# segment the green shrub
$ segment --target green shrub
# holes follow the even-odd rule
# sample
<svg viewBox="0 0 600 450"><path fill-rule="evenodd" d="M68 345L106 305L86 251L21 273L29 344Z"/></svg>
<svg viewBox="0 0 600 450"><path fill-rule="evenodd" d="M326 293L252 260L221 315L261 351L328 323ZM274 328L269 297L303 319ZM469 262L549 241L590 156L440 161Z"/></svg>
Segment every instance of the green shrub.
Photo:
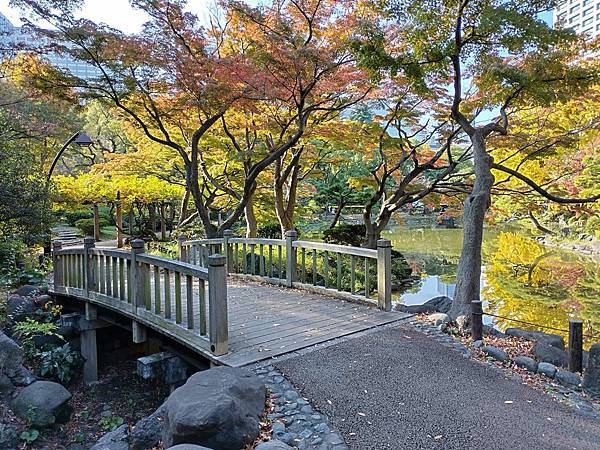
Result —
<svg viewBox="0 0 600 450"><path fill-rule="evenodd" d="M91 219L81 219L76 222L75 226L83 232L87 236L94 236L94 218ZM101 218L99 221L100 228L111 225L106 219Z"/></svg>
<svg viewBox="0 0 600 450"><path fill-rule="evenodd" d="M257 233L258 237L262 238L273 239L282 239L281 229L281 225L277 222L268 222L258 228Z"/></svg>
<svg viewBox="0 0 600 450"><path fill-rule="evenodd" d="M112 416L103 417L99 420L98 424L100 428L104 431L114 431L124 423L124 419L119 416L114 416L110 415Z"/></svg>
<svg viewBox="0 0 600 450"><path fill-rule="evenodd" d="M23 342L24 346L32 346L32 341L34 337L39 335L54 336L61 336L57 334L58 326L57 324L50 322L39 322L29 317L22 321L17 323L14 327L14 332Z"/></svg>
<svg viewBox="0 0 600 450"><path fill-rule="evenodd" d="M81 358L79 354L71 349L68 343L64 345L47 351L39 352L38 357L40 361L40 365L39 372L42 377L52 378L64 384L70 381L80 366L81 362Z"/></svg>
<svg viewBox="0 0 600 450"><path fill-rule="evenodd" d="M334 227L323 232L323 240L328 243L343 245L347 245L355 247L360 247L364 245L365 241L366 228L364 224L342 224Z"/></svg>

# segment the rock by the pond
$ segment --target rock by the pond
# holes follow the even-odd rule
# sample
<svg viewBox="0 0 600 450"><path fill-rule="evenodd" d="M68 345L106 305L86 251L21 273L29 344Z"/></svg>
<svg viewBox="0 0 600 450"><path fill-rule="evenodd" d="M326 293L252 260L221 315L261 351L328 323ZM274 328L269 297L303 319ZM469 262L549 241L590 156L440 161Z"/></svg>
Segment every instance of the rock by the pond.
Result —
<svg viewBox="0 0 600 450"><path fill-rule="evenodd" d="M47 294L43 294L36 297L35 298L35 302L38 306L43 307L45 307L48 303L52 301L52 297L51 296Z"/></svg>
<svg viewBox="0 0 600 450"><path fill-rule="evenodd" d="M16 388L12 381L11 380L8 376L2 373L0 373L0 398L7 398L13 393Z"/></svg>
<svg viewBox="0 0 600 450"><path fill-rule="evenodd" d="M538 365L537 372L553 379L556 374L557 370L556 366L550 363L542 362L541 361Z"/></svg>
<svg viewBox="0 0 600 450"><path fill-rule="evenodd" d="M29 370L24 367L20 367L15 373L12 379L13 383L18 386L28 386L37 380L36 376L32 374Z"/></svg>
<svg viewBox="0 0 600 450"><path fill-rule="evenodd" d="M584 372L583 387L586 392L596 397L600 397L600 342L592 345L589 351L588 360Z"/></svg>
<svg viewBox="0 0 600 450"><path fill-rule="evenodd" d="M221 450L237 450L254 441L259 434L259 416L264 412L266 389L262 381L247 370L227 367L219 367L196 373L190 377L184 385L174 391L165 402L165 411L162 434L164 446L168 447L178 444L191 443Z"/></svg>
<svg viewBox="0 0 600 450"><path fill-rule="evenodd" d="M537 371L538 365L536 361L532 358L525 356L519 356L514 359L515 364L520 367L522 367L530 371L535 373Z"/></svg>
<svg viewBox="0 0 600 450"><path fill-rule="evenodd" d="M429 300L425 303L421 305L399 305L395 308L399 311L406 312L414 314L429 313L447 313L450 309L452 301L449 297L443 296L439 296Z"/></svg>
<svg viewBox="0 0 600 450"><path fill-rule="evenodd" d="M37 307L34 301L31 297L22 296L13 294L8 299L6 307L6 313L11 321L19 321L23 319L28 316L32 315L36 311Z"/></svg>
<svg viewBox="0 0 600 450"><path fill-rule="evenodd" d="M113 431L107 433L100 438L89 450L129 450L128 431L128 424L124 424L119 427Z"/></svg>
<svg viewBox="0 0 600 450"><path fill-rule="evenodd" d="M504 333L510 336L518 337L532 341L539 342L546 344L561 350L565 350L564 340L562 336L554 334L550 334L538 331L531 331L518 328L508 328Z"/></svg>
<svg viewBox="0 0 600 450"><path fill-rule="evenodd" d="M0 373L4 373L11 376L20 369L23 357L23 352L20 346L1 331L0 332Z"/></svg>
<svg viewBox="0 0 600 450"><path fill-rule="evenodd" d="M538 341L532 349L532 353L541 361L553 364L559 367L566 367L568 364L568 357L565 351L540 341Z"/></svg>
<svg viewBox="0 0 600 450"><path fill-rule="evenodd" d="M450 317L447 314L443 313L435 313L428 316L429 321L433 322L435 326L445 324L451 321Z"/></svg>
<svg viewBox="0 0 600 450"><path fill-rule="evenodd" d="M161 439L161 431L163 420L163 416L165 411L163 406L160 406L153 414L138 421L132 429L130 435L130 446L131 450L143 450L156 447Z"/></svg>
<svg viewBox="0 0 600 450"><path fill-rule="evenodd" d="M507 361L508 360L508 356L506 352L496 347L492 346L484 346L480 349L489 356L496 360L503 362Z"/></svg>
<svg viewBox="0 0 600 450"><path fill-rule="evenodd" d="M22 389L12 402L12 408L16 415L31 421L32 425L42 427L66 421L69 419L71 411L68 404L71 394L60 384L48 381L37 381Z"/></svg>
<svg viewBox="0 0 600 450"><path fill-rule="evenodd" d="M38 286L32 285L23 285L16 289L12 294L25 297L30 296L34 296L40 294L44 292L44 290Z"/></svg>
<svg viewBox="0 0 600 450"><path fill-rule="evenodd" d="M293 450L293 448L283 442L279 440L273 440L265 442L264 442L255 447L255 450Z"/></svg>
<svg viewBox="0 0 600 450"><path fill-rule="evenodd" d="M555 379L565 386L572 387L577 387L581 384L581 380L580 376L575 373L568 371L558 371L555 376Z"/></svg>
<svg viewBox="0 0 600 450"><path fill-rule="evenodd" d="M455 321L460 331L466 331L470 324L470 319L468 316L464 315L459 315L461 316L456 317Z"/></svg>
<svg viewBox="0 0 600 450"><path fill-rule="evenodd" d="M180 444L167 448L166 450L213 450L209 448L202 446L191 444Z"/></svg>
<svg viewBox="0 0 600 450"><path fill-rule="evenodd" d="M61 324L57 330L57 334L58 334L64 338L65 340L69 340L71 338L75 335L75 327L69 324Z"/></svg>

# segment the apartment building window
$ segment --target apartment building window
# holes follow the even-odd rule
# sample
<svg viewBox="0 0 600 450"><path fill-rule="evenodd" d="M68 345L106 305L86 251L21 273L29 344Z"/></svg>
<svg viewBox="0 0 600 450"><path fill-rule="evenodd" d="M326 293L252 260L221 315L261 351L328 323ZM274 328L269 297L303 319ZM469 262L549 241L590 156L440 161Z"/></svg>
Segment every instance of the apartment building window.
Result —
<svg viewBox="0 0 600 450"><path fill-rule="evenodd" d="M583 34L591 33L593 31L593 27L589 27L591 28L588 28L582 31Z"/></svg>
<svg viewBox="0 0 600 450"><path fill-rule="evenodd" d="M593 18L589 18L585 20L584 20L582 24L583 27L585 27L591 24L593 20Z"/></svg>
<svg viewBox="0 0 600 450"><path fill-rule="evenodd" d="M590 4L591 2L591 0L584 0L582 4L583 7L584 5L584 7Z"/></svg>
<svg viewBox="0 0 600 450"><path fill-rule="evenodd" d="M577 24L571 27L574 31L578 31L580 26L580 24Z"/></svg>
<svg viewBox="0 0 600 450"><path fill-rule="evenodd" d="M591 12L592 14L593 8L589 8L585 10L584 10L582 14L582 16L586 17L585 16L590 14Z"/></svg>
<svg viewBox="0 0 600 450"><path fill-rule="evenodd" d="M580 18L580 14L576 14L576 15L570 17L569 22L571 24L579 20Z"/></svg>
<svg viewBox="0 0 600 450"><path fill-rule="evenodd" d="M570 13L573 13L579 10L580 6L581 5L577 4L570 8Z"/></svg>

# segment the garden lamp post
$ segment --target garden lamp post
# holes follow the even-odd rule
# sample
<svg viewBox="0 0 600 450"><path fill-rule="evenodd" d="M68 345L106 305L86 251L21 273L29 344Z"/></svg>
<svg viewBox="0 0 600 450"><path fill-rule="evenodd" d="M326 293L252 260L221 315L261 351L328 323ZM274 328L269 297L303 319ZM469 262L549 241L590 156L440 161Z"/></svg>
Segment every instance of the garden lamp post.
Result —
<svg viewBox="0 0 600 450"><path fill-rule="evenodd" d="M63 146L58 152L54 158L50 167L48 174L47 173L46 188L48 189L51 177L54 170L60 158L67 148L73 143L74 143L81 147L90 147L93 143L92 139L86 134L82 132L77 132L67 140Z"/></svg>

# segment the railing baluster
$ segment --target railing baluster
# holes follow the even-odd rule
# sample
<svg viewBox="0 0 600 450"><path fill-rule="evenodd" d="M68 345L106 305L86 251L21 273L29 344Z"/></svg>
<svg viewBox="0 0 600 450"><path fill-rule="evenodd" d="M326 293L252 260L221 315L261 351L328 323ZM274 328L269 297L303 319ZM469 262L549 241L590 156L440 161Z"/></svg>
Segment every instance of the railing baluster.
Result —
<svg viewBox="0 0 600 450"><path fill-rule="evenodd" d="M236 273L240 273L239 256L239 245L237 242L233 245L235 246L234 253L235 251L235 258L234 256L235 264L235 271Z"/></svg>
<svg viewBox="0 0 600 450"><path fill-rule="evenodd" d="M171 307L172 309L171 302L171 286L170 273L169 269L164 269L164 298L165 302L164 309L164 314L166 319L171 319L172 312Z"/></svg>
<svg viewBox="0 0 600 450"><path fill-rule="evenodd" d="M328 259L329 254L328 251L324 251L324 255L323 257L324 263L323 267L324 277L324 287L328 289L328 273L329 263Z"/></svg>
<svg viewBox="0 0 600 450"><path fill-rule="evenodd" d="M152 307L151 280L150 277L151 270L150 272L150 265L146 263L141 264L142 273L143 291L145 307L147 311L151 311Z"/></svg>
<svg viewBox="0 0 600 450"><path fill-rule="evenodd" d="M98 275L99 273L99 278L97 281L97 288L100 293L105 294L106 292L106 274L105 259L103 255L98 255L96 258L98 262L99 266Z"/></svg>
<svg viewBox="0 0 600 450"><path fill-rule="evenodd" d="M337 257L337 273L336 286L338 291L342 291L342 264L341 253L338 252L336 253Z"/></svg>
<svg viewBox="0 0 600 450"><path fill-rule="evenodd" d="M364 266L365 270L365 297L369 299L370 290L370 286L369 265L369 258L365 258Z"/></svg>
<svg viewBox="0 0 600 450"><path fill-rule="evenodd" d="M134 279L135 279L133 271L133 265L131 261L132 260L126 260L127 274L127 302L131 305L133 301L134 283Z"/></svg>
<svg viewBox="0 0 600 450"><path fill-rule="evenodd" d="M273 278L273 249L271 244L268 245L269 265L269 277L272 278Z"/></svg>
<svg viewBox="0 0 600 450"><path fill-rule="evenodd" d="M283 277L282 264L282 246L280 245L277 246L278 254L278 271L279 279L282 279Z"/></svg>
<svg viewBox="0 0 600 450"><path fill-rule="evenodd" d="M105 284L105 294L108 296L112 296L112 277L111 262L112 258L110 256L106 256L104 257L105 267L105 277L106 275Z"/></svg>
<svg viewBox="0 0 600 450"><path fill-rule="evenodd" d="M120 258L119 261L119 299L122 301L126 301L126 289L125 270L127 263L127 262L124 258Z"/></svg>
<svg viewBox="0 0 600 450"><path fill-rule="evenodd" d="M244 243L242 245L242 250L243 254L242 259L243 257L243 273L246 274L248 273L247 260L247 245L248 244Z"/></svg>
<svg viewBox="0 0 600 450"><path fill-rule="evenodd" d="M317 286L318 277L317 276L317 250L313 248L312 255L312 268L313 286Z"/></svg>
<svg viewBox="0 0 600 450"><path fill-rule="evenodd" d="M182 310L181 287L181 275L178 271L174 273L175 281L175 319L177 324L182 323Z"/></svg>
<svg viewBox="0 0 600 450"><path fill-rule="evenodd" d="M194 328L194 304L193 281L193 277L190 275L186 275L186 302L187 324L187 328L193 330Z"/></svg>
<svg viewBox="0 0 600 450"><path fill-rule="evenodd" d="M255 244L250 244L251 258L250 257L251 265L251 271L250 271L252 275L256 275L255 266L256 266L255 261Z"/></svg>
<svg viewBox="0 0 600 450"><path fill-rule="evenodd" d="M302 279L302 283L306 283L306 253L305 248L302 248L301 251L301 265L302 269L301 275Z"/></svg>
<svg viewBox="0 0 600 450"><path fill-rule="evenodd" d="M355 295L356 291L356 257L353 255L351 255L351 278L350 285L351 294Z"/></svg>
<svg viewBox="0 0 600 450"><path fill-rule="evenodd" d="M154 294L155 310L155 314L160 315L161 311L161 297L160 274L160 269L158 266L154 266Z"/></svg>
<svg viewBox="0 0 600 450"><path fill-rule="evenodd" d="M264 244L260 244L259 247L259 251L260 255L259 260L259 268L260 276L265 276L265 272L264 249Z"/></svg>
<svg viewBox="0 0 600 450"><path fill-rule="evenodd" d="M114 299L118 297L118 275L117 268L118 258L112 257L111 256L111 260L112 282L111 295Z"/></svg>
<svg viewBox="0 0 600 450"><path fill-rule="evenodd" d="M199 279L199 311L200 315L199 320L199 329L200 335L206 336L207 332L207 322L206 318L207 314L206 301L206 291L205 282L203 279Z"/></svg>

